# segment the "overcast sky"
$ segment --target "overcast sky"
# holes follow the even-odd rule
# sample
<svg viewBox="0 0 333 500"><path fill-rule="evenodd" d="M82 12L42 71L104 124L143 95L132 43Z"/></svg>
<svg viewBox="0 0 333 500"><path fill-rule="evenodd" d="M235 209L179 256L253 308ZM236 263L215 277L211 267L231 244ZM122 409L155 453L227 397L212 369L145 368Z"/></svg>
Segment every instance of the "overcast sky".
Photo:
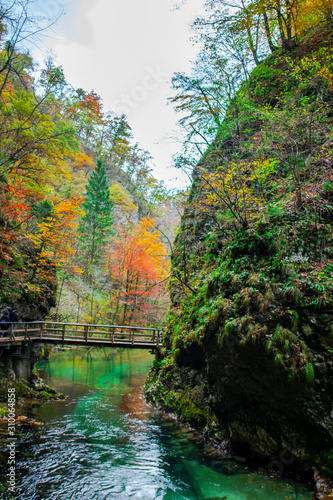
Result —
<svg viewBox="0 0 333 500"><path fill-rule="evenodd" d="M36 0L36 9L50 17L64 12L54 28L54 35L45 41L46 46L54 51L56 65L63 65L67 81L75 87L80 87L87 91L95 90L102 98L105 111L110 110L126 114L133 131L134 139L154 156L154 174L160 180L164 180L169 187L183 187L186 181L182 173L175 169L168 168L172 163L172 156L181 146L167 139L175 135L176 123L179 118L174 112L171 105L167 105L167 97L171 95L170 86L172 76L175 71L190 72L190 62L194 60L198 49L190 40L189 23L199 14L203 13L203 0L189 0L179 9L173 8L176 0Z"/></svg>

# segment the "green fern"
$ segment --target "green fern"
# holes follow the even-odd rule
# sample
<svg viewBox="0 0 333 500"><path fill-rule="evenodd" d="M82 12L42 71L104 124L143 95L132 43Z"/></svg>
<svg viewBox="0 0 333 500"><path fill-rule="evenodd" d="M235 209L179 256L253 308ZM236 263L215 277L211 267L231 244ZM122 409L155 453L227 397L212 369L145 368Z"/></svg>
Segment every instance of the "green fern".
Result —
<svg viewBox="0 0 333 500"><path fill-rule="evenodd" d="M281 353L277 353L274 358L275 363L279 366L285 366L282 354Z"/></svg>
<svg viewBox="0 0 333 500"><path fill-rule="evenodd" d="M235 326L233 320L225 323L224 331L225 335L229 335L233 331Z"/></svg>
<svg viewBox="0 0 333 500"><path fill-rule="evenodd" d="M312 383L315 377L314 368L314 367L312 363L308 363L305 367L304 369L304 373L305 379L307 383Z"/></svg>

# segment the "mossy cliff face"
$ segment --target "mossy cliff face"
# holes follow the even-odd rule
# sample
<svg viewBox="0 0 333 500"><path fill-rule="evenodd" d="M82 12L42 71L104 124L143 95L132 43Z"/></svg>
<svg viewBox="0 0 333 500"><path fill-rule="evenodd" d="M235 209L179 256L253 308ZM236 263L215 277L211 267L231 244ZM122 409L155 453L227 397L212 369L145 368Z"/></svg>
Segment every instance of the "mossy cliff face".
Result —
<svg viewBox="0 0 333 500"><path fill-rule="evenodd" d="M268 457L284 454L308 466L317 467L331 477L333 470L333 206L332 143L333 90L332 34L330 26L310 34L290 53L277 53L254 70L249 83L240 90L231 106L219 135L194 172L194 181L174 247L172 278L170 289L172 302L162 348L147 381L145 393L148 400L175 412L184 420L205 430L212 437L227 438L253 452Z"/></svg>

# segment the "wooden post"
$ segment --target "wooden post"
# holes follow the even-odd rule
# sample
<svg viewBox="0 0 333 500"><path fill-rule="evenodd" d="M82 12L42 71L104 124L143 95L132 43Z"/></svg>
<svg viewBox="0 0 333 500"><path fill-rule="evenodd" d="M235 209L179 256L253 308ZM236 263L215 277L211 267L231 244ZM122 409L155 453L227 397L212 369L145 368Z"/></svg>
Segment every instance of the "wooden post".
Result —
<svg viewBox="0 0 333 500"><path fill-rule="evenodd" d="M114 327L112 330L112 346L114 343L115 329Z"/></svg>
<svg viewBox="0 0 333 500"><path fill-rule="evenodd" d="M159 344L160 336L160 332L158 332L157 335L156 345L158 348Z"/></svg>
<svg viewBox="0 0 333 500"><path fill-rule="evenodd" d="M25 325L25 330L24 339L27 340L28 332L28 326L26 322Z"/></svg>
<svg viewBox="0 0 333 500"><path fill-rule="evenodd" d="M40 338L42 341L43 335L43 331L44 323L41 323L40 330Z"/></svg>
<svg viewBox="0 0 333 500"><path fill-rule="evenodd" d="M64 323L62 330L62 340L64 343L65 339L65 334L66 326Z"/></svg>
<svg viewBox="0 0 333 500"><path fill-rule="evenodd" d="M13 324L10 324L9 327L9 340L12 341L13 333ZM15 341L15 338L14 339Z"/></svg>
<svg viewBox="0 0 333 500"><path fill-rule="evenodd" d="M152 343L154 344L156 340L156 330L153 331Z"/></svg>
<svg viewBox="0 0 333 500"><path fill-rule="evenodd" d="M84 334L85 342L89 341L88 340L88 327L89 329L88 325L85 325L84 328Z"/></svg>
<svg viewBox="0 0 333 500"><path fill-rule="evenodd" d="M132 330L132 345L134 345L135 334L135 330Z"/></svg>

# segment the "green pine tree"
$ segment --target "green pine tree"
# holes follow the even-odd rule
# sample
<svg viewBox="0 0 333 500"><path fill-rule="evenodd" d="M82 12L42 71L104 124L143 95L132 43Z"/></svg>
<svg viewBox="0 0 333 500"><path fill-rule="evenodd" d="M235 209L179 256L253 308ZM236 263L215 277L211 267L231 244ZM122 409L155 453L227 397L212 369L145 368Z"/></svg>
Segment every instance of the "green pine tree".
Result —
<svg viewBox="0 0 333 500"><path fill-rule="evenodd" d="M85 201L83 205L84 214L80 225L81 241L84 246L84 257L86 272L90 266L96 264L100 261L104 247L110 235L114 233L112 232L113 218L113 203L110 197L109 188L107 181L105 169L101 160L98 160L96 168L92 173L86 186L86 194Z"/></svg>

